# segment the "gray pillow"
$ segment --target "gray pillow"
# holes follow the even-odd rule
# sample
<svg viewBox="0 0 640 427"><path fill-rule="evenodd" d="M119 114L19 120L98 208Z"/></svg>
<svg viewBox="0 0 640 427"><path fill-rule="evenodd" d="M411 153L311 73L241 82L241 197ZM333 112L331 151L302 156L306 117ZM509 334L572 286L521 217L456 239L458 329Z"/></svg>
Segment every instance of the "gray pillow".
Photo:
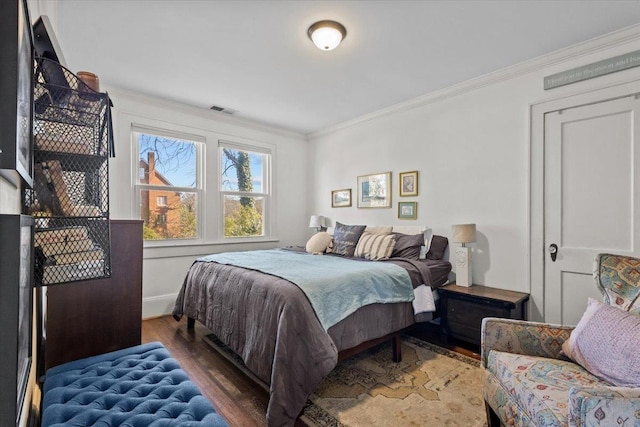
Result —
<svg viewBox="0 0 640 427"><path fill-rule="evenodd" d="M340 255L350 257L354 256L355 249L360 238L366 227L365 225L345 225L337 222L334 231L334 245L330 252Z"/></svg>
<svg viewBox="0 0 640 427"><path fill-rule="evenodd" d="M448 245L448 238L443 236L435 235L431 238L431 243L429 251L426 256L427 259L435 260L439 260L443 259L445 251Z"/></svg>
<svg viewBox="0 0 640 427"><path fill-rule="evenodd" d="M422 234L409 235L401 233L393 233L396 237L396 242L391 257L398 257L418 260L420 255L421 248L424 244L424 235Z"/></svg>

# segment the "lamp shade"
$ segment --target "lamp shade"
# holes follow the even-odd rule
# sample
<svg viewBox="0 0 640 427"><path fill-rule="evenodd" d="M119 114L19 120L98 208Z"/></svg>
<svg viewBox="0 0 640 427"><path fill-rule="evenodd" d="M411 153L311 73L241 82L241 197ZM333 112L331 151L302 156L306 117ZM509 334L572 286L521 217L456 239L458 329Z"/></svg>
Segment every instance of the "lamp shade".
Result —
<svg viewBox="0 0 640 427"><path fill-rule="evenodd" d="M322 228L326 227L326 219L324 216L316 215L312 215L310 219L309 226L309 227L314 228Z"/></svg>
<svg viewBox="0 0 640 427"><path fill-rule="evenodd" d="M324 50L332 50L336 48L346 36L346 30L344 26L337 22L328 20L324 20L315 23L308 28L308 36L319 49Z"/></svg>
<svg viewBox="0 0 640 427"><path fill-rule="evenodd" d="M452 226L452 241L455 243L463 243L461 244L471 243L476 241L476 224L459 224Z"/></svg>

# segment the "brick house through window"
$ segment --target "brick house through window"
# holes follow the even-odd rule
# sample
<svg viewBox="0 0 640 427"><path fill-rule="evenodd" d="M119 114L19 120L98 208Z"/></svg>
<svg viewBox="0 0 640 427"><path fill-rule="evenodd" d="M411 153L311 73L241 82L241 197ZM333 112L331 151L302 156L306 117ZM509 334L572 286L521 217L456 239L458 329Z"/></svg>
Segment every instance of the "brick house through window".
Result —
<svg viewBox="0 0 640 427"><path fill-rule="evenodd" d="M178 236L180 232L180 212L181 200L180 193L174 191L158 190L146 190L141 192L141 217L152 230L165 237L169 237ZM151 151L147 153L147 160L140 159L139 163L140 173L140 183L144 184L164 186L170 186L174 185L155 168L155 153Z"/></svg>

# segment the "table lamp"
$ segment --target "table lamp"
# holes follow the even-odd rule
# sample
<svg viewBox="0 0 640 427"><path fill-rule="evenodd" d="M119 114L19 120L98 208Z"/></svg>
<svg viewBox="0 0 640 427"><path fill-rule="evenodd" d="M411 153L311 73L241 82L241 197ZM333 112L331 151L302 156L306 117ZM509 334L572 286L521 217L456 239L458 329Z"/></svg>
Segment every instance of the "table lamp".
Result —
<svg viewBox="0 0 640 427"><path fill-rule="evenodd" d="M472 268L471 264L472 256L470 247L466 246L466 244L476 242L476 224L459 224L452 226L452 240L455 244L460 242L461 246L456 248L455 254L456 258L456 284L462 286L471 286L472 282Z"/></svg>
<svg viewBox="0 0 640 427"><path fill-rule="evenodd" d="M311 228L315 228L318 232L322 231L326 231L326 219L324 216L316 215L312 215L310 219L309 226Z"/></svg>

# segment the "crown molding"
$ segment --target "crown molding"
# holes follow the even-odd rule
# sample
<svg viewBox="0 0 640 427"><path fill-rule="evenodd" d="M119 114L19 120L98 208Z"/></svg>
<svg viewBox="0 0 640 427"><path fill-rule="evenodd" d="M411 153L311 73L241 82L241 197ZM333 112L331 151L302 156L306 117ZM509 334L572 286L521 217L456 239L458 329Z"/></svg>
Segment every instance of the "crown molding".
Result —
<svg viewBox="0 0 640 427"><path fill-rule="evenodd" d="M203 108L177 101L146 94L121 87L115 86L106 86L107 92L115 98L120 97L126 98L136 102L147 103L182 112L202 119L220 122L231 125L288 137L306 140L306 135L303 133L249 119L238 117L224 113Z"/></svg>
<svg viewBox="0 0 640 427"><path fill-rule="evenodd" d="M449 87L426 94L410 100L395 104L348 121L343 122L325 129L307 134L308 141L324 136L385 116L392 115L457 96L481 88L489 86L558 64L576 59L640 39L640 23L616 31L531 59L454 85Z"/></svg>

